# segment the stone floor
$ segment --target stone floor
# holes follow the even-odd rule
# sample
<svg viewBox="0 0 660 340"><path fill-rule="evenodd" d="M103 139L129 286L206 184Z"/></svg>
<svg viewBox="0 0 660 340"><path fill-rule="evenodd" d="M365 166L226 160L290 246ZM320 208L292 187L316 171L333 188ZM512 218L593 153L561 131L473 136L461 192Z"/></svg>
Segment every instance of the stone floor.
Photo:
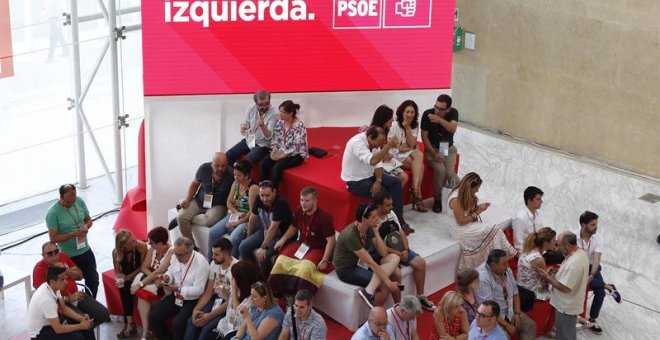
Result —
<svg viewBox="0 0 660 340"><path fill-rule="evenodd" d="M513 212L523 207L522 191L529 185L537 186L545 192L543 205L541 210L545 223L557 230L575 230L579 227L578 215L586 209L600 214L598 231L607 242L603 257L603 273L605 280L616 284L623 297L622 303L617 305L611 297L606 299L598 321L605 332L599 336L586 329L578 333L578 339L653 339L660 326L660 295L656 292L660 282L660 246L655 241L660 231L660 203L652 204L637 199L646 193L660 194L660 181L623 173L592 162L520 142L462 125L456 136L456 144L461 154L460 176L472 170L480 174L484 182L478 195L483 200ZM26 329L26 310L24 292L19 286L6 291L5 300L0 300L0 340L4 340ZM90 242L96 254L99 272L111 268L110 254L113 244L112 226L116 215L111 214L96 221L90 232ZM48 236L42 235L16 247L4 251L0 257L0 268L11 266L29 272L40 257L39 248ZM10 235L0 236L0 247L16 239L46 231L44 225L38 225ZM116 320L101 327L101 339L114 339L122 325ZM113 208L110 197L96 204L89 204L93 215ZM88 203L96 198L111 196L107 194L89 194ZM99 289L99 300L104 301L103 290ZM405 214L418 214L408 210Z"/></svg>

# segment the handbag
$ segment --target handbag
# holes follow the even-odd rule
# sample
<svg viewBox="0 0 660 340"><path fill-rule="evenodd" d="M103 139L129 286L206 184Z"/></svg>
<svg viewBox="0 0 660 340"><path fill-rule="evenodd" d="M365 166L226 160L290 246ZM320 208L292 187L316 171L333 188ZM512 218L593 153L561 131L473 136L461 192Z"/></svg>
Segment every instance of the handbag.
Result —
<svg viewBox="0 0 660 340"><path fill-rule="evenodd" d="M523 312L531 311L533 309L534 303L536 299L536 293L519 285L517 285L519 294L520 303L520 307Z"/></svg>
<svg viewBox="0 0 660 340"><path fill-rule="evenodd" d="M328 153L328 151L321 148L316 147L312 147L308 149L309 154L315 157L320 158L321 158L327 155Z"/></svg>

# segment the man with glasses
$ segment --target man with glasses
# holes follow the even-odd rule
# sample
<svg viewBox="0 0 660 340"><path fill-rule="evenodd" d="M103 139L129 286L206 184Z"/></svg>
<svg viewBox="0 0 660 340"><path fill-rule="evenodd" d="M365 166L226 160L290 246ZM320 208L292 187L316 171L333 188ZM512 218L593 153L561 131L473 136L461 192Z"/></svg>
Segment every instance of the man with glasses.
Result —
<svg viewBox="0 0 660 340"><path fill-rule="evenodd" d="M518 287L512 272L508 265L508 259L505 251L498 249L493 249L489 254L485 263L478 267L479 277L480 283L476 293L478 297L481 301L492 300L496 302L499 306L500 313L497 319L498 324L512 337L518 333L520 340L531 340L536 338L536 323L528 317L521 311Z"/></svg>
<svg viewBox="0 0 660 340"><path fill-rule="evenodd" d="M449 95L443 94L437 98L434 108L426 110L422 116L421 122L422 140L424 144L424 149L425 157L433 169L434 173L434 202L432 210L437 213L442 212L442 188L448 181L452 181L457 185L460 179L454 171L456 160L457 150L454 144L453 137L457 129L459 114L458 110L452 107L452 99Z"/></svg>
<svg viewBox="0 0 660 340"><path fill-rule="evenodd" d="M416 319L422 312L422 305L419 299L413 295L409 295L402 298L401 303L395 305L387 310L388 317L388 321L395 335L393 339L402 340L419 340L420 338L417 329Z"/></svg>
<svg viewBox="0 0 660 340"><path fill-rule="evenodd" d="M110 313L106 307L85 292L79 291L75 281L83 278L82 272L75 264L68 255L62 252L55 243L48 241L42 245L42 259L37 263L33 269L33 288L37 288L46 282L46 276L49 269L55 267L64 268L64 272L66 279L65 285L60 290L63 300L67 306L80 314L88 314L94 321L94 327L98 326L109 319Z"/></svg>
<svg viewBox="0 0 660 340"><path fill-rule="evenodd" d="M46 273L45 280L37 289L34 293L28 307L27 316L28 329L31 339L43 339L47 340L68 339L80 339L91 340L96 339L92 330L94 320L87 315L80 314L70 308L64 303L60 290L66 287L68 278L65 268L56 266L48 268ZM68 319L68 322L62 323L60 317Z"/></svg>
<svg viewBox="0 0 660 340"><path fill-rule="evenodd" d="M149 322L152 326L158 339L168 339L183 340L188 320L192 314L194 308L205 289L209 274L209 266L204 256L193 250L193 241L185 237L179 237L176 241L174 247L174 257L171 261L166 273L158 277L157 282L169 294L162 300L154 306L149 315ZM172 335L167 331L166 321L174 315Z"/></svg>
<svg viewBox="0 0 660 340"><path fill-rule="evenodd" d="M377 306L372 308L370 311L368 321L363 324L354 334L350 340L397 340L391 325L388 320L388 315L385 309Z"/></svg>
<svg viewBox="0 0 660 340"><path fill-rule="evenodd" d="M180 201L181 209L177 218L180 232L183 237L193 240L192 229L191 224L195 224L200 226L209 227L213 225L226 215L227 209L226 205L227 199L233 179L233 171L228 165L227 156L221 152L217 152L213 154L211 162L203 163L198 169L193 180L189 186L185 199Z"/></svg>
<svg viewBox="0 0 660 340"><path fill-rule="evenodd" d="M254 105L248 108L246 114L245 119L241 125L240 132L245 137L230 149L227 153L229 164L233 164L240 156L245 155L248 160L253 164L258 164L265 156L269 154L272 135L276 123L279 119L279 114L278 109L270 105L271 96L269 92L263 89L258 91L253 95Z"/></svg>
<svg viewBox="0 0 660 340"><path fill-rule="evenodd" d="M248 221L247 232L247 238L238 245L241 260L255 260L260 266L261 271L264 276L268 277L272 268L272 258L277 252L275 245L286 232L293 219L293 214L286 200L279 194L271 181L266 180L259 183L259 194L252 208L252 213Z"/></svg>
<svg viewBox="0 0 660 340"><path fill-rule="evenodd" d="M468 337L469 340L507 340L509 339L505 332L500 327L497 320L500 314L500 308L497 302L490 300L486 300L478 307L475 319L473 321L470 326Z"/></svg>

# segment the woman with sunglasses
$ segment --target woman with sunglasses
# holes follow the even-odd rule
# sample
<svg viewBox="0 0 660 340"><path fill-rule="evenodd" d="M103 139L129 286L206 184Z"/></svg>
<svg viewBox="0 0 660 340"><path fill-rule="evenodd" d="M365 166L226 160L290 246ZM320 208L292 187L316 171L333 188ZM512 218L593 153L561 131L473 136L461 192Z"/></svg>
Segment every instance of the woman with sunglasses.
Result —
<svg viewBox="0 0 660 340"><path fill-rule="evenodd" d="M141 339L147 340L149 330L149 315L152 305L161 299L164 295L164 291L156 286L154 282L159 275L165 273L169 265L173 250L172 245L168 242L169 236L168 230L162 226L158 226L149 231L148 238L149 248L145 257L147 261L142 261L141 269L141 273L137 275L130 287L131 293L137 296L138 300L138 311L142 325L142 332Z"/></svg>
<svg viewBox="0 0 660 340"><path fill-rule="evenodd" d="M448 205L451 211L450 226L450 235L459 240L461 247L461 255L458 266L458 271L467 268L475 268L484 262L492 249L503 249L511 259L518 252L507 240L502 230L493 223L483 222L480 215L489 208L490 202L479 203L476 195L483 181L478 174L471 172L464 176L457 186L450 194L448 198Z"/></svg>
<svg viewBox="0 0 660 340"><path fill-rule="evenodd" d="M261 281L252 285L250 295L252 305L249 309L245 306L239 307L239 312L243 318L243 322L236 335L236 339L249 340L277 340L281 331L284 314L273 296L270 288L267 283Z"/></svg>
<svg viewBox="0 0 660 340"><path fill-rule="evenodd" d="M245 233L253 205L258 194L258 185L254 182L250 176L252 165L247 159L242 159L233 164L233 173L234 181L231 186L226 205L229 212L224 218L211 227L209 234L209 241L207 258L211 260L213 245L219 238L228 233L232 233L229 238L232 242L232 254L235 258L239 258L239 244Z"/></svg>
<svg viewBox="0 0 660 340"><path fill-rule="evenodd" d="M440 307L435 310L433 314L433 322L431 334L429 338L433 340L446 339L464 340L468 338L469 325L466 311L462 307L463 300L460 294L454 291L448 291L442 298L440 302Z"/></svg>
<svg viewBox="0 0 660 340"><path fill-rule="evenodd" d="M137 328L133 319L133 306L134 300L130 290L133 280L137 274L141 272L141 266L147 254L147 247L146 243L135 239L130 231L123 229L116 234L115 241L115 247L112 252L113 263L114 267L117 287L119 290L124 313L124 327L116 336L120 339L132 337L137 334Z"/></svg>

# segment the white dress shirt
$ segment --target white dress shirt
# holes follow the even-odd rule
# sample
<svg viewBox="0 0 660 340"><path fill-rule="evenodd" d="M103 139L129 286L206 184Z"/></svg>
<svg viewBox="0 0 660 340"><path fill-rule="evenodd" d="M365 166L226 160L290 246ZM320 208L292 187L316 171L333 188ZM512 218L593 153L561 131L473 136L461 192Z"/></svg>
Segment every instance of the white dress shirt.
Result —
<svg viewBox="0 0 660 340"><path fill-rule="evenodd" d="M204 291L209 275L209 265L206 261L205 257L194 250L188 262L184 263L179 262L177 258L174 255L171 260L166 274L173 280L173 284L180 286L180 293L183 297L184 300L194 300L199 298Z"/></svg>
<svg viewBox="0 0 660 340"><path fill-rule="evenodd" d="M543 227L540 216L540 211L537 209L534 215L531 212L526 206L525 208L518 211L512 220L514 247L518 250L522 250L524 246L524 243L528 235L539 230Z"/></svg>
<svg viewBox="0 0 660 340"><path fill-rule="evenodd" d="M353 181L359 181L373 176L375 166L371 165L370 162L373 155L369 147L367 137L365 132L361 132L349 139L346 145L342 160L341 179L346 182Z"/></svg>

